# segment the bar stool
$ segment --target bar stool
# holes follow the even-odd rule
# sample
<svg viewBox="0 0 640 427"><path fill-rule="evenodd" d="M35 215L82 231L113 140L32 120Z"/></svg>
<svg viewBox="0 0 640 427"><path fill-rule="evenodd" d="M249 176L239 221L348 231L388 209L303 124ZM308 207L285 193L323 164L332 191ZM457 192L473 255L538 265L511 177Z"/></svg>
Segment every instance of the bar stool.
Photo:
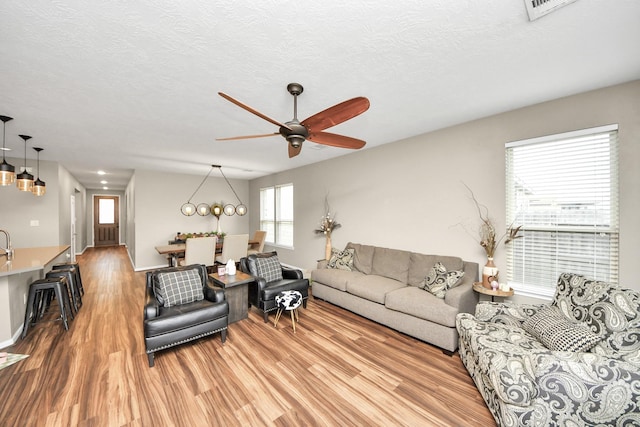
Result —
<svg viewBox="0 0 640 427"><path fill-rule="evenodd" d="M75 274L78 286L81 295L84 295L84 291L79 264L76 262L64 262L66 263L62 263L56 264L52 266L52 270L63 269L67 268L72 267L75 269Z"/></svg>
<svg viewBox="0 0 640 427"><path fill-rule="evenodd" d="M31 283L29 287L29 293L26 307L24 325L22 333L22 340L26 337L29 327L37 322L42 316L42 314L45 309L43 305L45 304L44 298L48 298L44 293L53 292L57 298L60 309L60 316L65 330L68 330L68 320L74 318L70 302L66 276L65 277L49 278L39 279Z"/></svg>
<svg viewBox="0 0 640 427"><path fill-rule="evenodd" d="M79 309L82 305L82 301L78 285L75 274L76 269L70 268L59 269L53 270L48 272L45 276L47 278L57 278L62 277L66 278L67 283L69 292L71 297L71 306L76 314L78 313Z"/></svg>

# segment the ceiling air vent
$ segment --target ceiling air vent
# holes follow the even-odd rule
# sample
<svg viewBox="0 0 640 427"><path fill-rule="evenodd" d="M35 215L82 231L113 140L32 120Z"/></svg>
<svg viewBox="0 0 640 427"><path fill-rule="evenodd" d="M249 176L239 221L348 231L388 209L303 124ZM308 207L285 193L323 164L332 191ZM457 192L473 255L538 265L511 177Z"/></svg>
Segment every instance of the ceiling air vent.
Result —
<svg viewBox="0 0 640 427"><path fill-rule="evenodd" d="M560 8L577 0L525 0L525 2L530 22Z"/></svg>

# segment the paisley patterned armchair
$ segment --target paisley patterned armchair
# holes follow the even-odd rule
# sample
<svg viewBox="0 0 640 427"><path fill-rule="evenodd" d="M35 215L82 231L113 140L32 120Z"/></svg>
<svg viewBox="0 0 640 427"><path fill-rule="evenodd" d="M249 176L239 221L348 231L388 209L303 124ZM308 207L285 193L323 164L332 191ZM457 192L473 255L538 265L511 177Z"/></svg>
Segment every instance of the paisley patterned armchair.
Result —
<svg viewBox="0 0 640 427"><path fill-rule="evenodd" d="M467 313L459 314L456 323L460 338L459 354L499 426L640 425L640 292L622 288L573 274L563 274L559 277L556 293L551 303L536 305L482 302L477 306L475 316Z"/></svg>

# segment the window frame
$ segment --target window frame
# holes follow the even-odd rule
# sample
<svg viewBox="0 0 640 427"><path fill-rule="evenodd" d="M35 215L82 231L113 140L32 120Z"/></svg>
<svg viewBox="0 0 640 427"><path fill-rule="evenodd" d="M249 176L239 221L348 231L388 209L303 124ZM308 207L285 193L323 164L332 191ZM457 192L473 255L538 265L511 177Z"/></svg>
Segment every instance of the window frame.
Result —
<svg viewBox="0 0 640 427"><path fill-rule="evenodd" d="M290 249L294 249L294 187L293 183L288 183L260 188L260 216L259 221L261 230L267 231L265 242L273 246ZM283 207L282 203L286 202L282 196L284 190L290 189L291 193L290 202L290 206ZM285 229L289 230L291 235L290 239L286 239L282 234L286 234ZM285 212L290 214L292 218L281 218ZM267 196L267 192L273 193ZM265 218L265 214L271 215Z"/></svg>
<svg viewBox="0 0 640 427"><path fill-rule="evenodd" d="M616 284L618 279L620 229L619 224L619 161L618 124L608 125L505 143L505 169L506 215L507 223L522 227L520 234L525 237L512 241L507 247L507 283L520 295L550 300L554 294L558 274L569 268L592 279L603 280ZM513 155L515 150L536 145L543 149L545 143L557 152L584 138L595 144L599 136L607 136L607 155L600 155L591 148L585 147L581 152L593 159L594 171L603 164L597 162L608 157L607 174L592 174L603 176L598 183L608 182L608 186L597 187L608 189L603 192L608 197L603 205L609 208L580 209L579 201L572 204L561 198L552 200L557 205L556 210L549 210L548 214L556 213L565 220L569 216L574 223L559 221L554 225L536 223L542 217L535 213L535 207L526 208L524 203L516 206L525 191L519 183L523 176L516 177ZM544 271L544 257L552 260L550 268L556 274L552 283L546 283L549 278L544 278L544 284L527 282L527 274L529 279ZM593 254L591 261L594 270L586 273L587 257L590 246ZM572 193L568 183L560 187L562 196ZM603 226L601 217L592 213L607 212L607 225ZM555 188L559 180L550 180L545 190ZM568 209L577 207L580 215L567 215ZM586 183L581 182L581 189L590 189ZM593 217L590 222L584 221L590 213ZM609 265L603 269L604 262L608 257ZM599 251L601 247L605 248L606 256ZM526 167L521 165L520 174ZM556 160L549 156L548 160Z"/></svg>

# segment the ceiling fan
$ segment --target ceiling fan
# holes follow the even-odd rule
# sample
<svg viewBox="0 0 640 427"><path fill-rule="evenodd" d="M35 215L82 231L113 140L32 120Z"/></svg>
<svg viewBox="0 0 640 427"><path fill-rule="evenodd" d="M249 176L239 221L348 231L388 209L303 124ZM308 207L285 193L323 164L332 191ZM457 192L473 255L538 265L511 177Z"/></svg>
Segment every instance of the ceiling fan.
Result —
<svg viewBox="0 0 640 427"><path fill-rule="evenodd" d="M370 107L370 101L364 97L356 97L330 107L300 122L297 118L297 98L303 91L303 85L296 83L290 83L287 87L288 92L294 97L294 118L290 121L281 123L265 115L222 92L217 92L220 96L259 117L279 127L279 132L267 134L232 137L228 138L218 138L217 141L267 137L280 134L288 141L288 152L290 159L300 153L303 141L308 140L320 144L343 148L357 149L361 148L367 143L363 140L326 132L324 130L342 123L363 113Z"/></svg>

